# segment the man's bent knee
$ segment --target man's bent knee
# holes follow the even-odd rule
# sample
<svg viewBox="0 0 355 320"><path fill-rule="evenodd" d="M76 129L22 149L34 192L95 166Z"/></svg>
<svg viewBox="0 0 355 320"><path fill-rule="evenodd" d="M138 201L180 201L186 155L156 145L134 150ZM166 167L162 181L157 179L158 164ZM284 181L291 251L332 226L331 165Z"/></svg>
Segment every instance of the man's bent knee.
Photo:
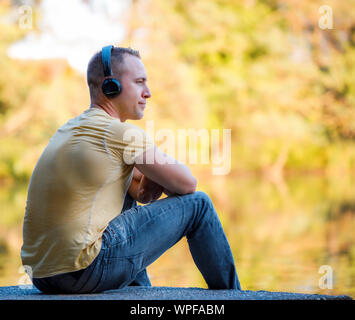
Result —
<svg viewBox="0 0 355 320"><path fill-rule="evenodd" d="M208 205L213 207L213 204L211 199L208 194L202 191L197 191L193 193L188 195L189 196L193 198L191 199L198 199L196 200L203 202L201 203L206 203Z"/></svg>

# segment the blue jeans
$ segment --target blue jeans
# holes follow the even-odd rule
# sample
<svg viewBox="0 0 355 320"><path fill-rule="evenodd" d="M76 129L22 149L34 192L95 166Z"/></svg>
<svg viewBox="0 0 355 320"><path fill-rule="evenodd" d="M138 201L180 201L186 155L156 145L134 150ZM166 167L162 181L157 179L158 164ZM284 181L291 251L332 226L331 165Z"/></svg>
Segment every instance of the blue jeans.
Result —
<svg viewBox="0 0 355 320"><path fill-rule="evenodd" d="M102 246L99 254L90 266L83 270L57 275L51 277L33 279L33 284L40 290L47 293L94 293L112 289L118 289L130 285L151 286L146 270L148 266L183 237L187 237L189 248L195 263L205 279L209 289L236 289L241 290L231 250L217 214L209 197L203 192L196 192L191 194L168 197L144 206L137 206L136 202L127 194L122 213L111 221L103 234Z"/></svg>

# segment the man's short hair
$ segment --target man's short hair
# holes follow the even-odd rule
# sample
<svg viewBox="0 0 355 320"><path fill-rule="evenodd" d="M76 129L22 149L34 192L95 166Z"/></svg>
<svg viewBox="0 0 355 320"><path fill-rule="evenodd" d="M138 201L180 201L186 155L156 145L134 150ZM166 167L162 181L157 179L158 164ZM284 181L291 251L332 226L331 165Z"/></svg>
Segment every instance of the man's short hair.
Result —
<svg viewBox="0 0 355 320"><path fill-rule="evenodd" d="M87 71L87 83L89 87L91 98L98 91L96 90L101 90L101 87L104 80L104 74L102 60L102 50L93 55L88 64ZM125 55L131 55L136 57L140 59L139 51L132 49L133 48L114 47L111 52L111 66L113 77L120 81L121 77L125 70L123 61Z"/></svg>

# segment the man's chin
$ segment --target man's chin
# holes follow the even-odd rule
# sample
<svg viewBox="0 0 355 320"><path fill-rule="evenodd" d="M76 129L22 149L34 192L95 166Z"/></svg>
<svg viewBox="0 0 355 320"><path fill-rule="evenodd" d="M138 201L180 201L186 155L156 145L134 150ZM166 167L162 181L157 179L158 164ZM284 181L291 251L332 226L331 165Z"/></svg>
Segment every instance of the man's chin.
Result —
<svg viewBox="0 0 355 320"><path fill-rule="evenodd" d="M144 116L144 115L142 112L141 114L137 114L131 117L130 116L130 120L141 120Z"/></svg>
<svg viewBox="0 0 355 320"><path fill-rule="evenodd" d="M144 116L144 112L140 112L142 113L137 114L137 119L135 120L139 120L143 118Z"/></svg>

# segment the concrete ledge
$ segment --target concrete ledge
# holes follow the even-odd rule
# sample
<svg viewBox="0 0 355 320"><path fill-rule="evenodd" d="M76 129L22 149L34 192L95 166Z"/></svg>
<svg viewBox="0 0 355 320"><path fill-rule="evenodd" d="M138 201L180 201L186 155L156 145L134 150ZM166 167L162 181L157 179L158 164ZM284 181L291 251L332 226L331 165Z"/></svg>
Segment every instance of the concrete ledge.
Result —
<svg viewBox="0 0 355 320"><path fill-rule="evenodd" d="M25 285L21 286L14 286L0 287L0 300L352 300L351 296L341 295L324 295L280 292L256 291L220 290L210 290L199 288L156 287L127 287L122 289L106 291L98 294L84 294L50 295L44 294L31 285Z"/></svg>

